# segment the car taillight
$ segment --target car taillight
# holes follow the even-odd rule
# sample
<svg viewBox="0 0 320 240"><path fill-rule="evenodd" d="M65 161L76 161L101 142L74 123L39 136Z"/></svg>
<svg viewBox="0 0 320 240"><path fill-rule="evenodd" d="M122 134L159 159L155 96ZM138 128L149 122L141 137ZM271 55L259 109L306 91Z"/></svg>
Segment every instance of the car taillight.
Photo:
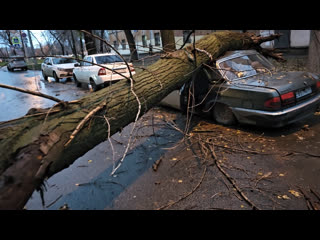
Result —
<svg viewBox="0 0 320 240"><path fill-rule="evenodd" d="M105 75L106 75L106 69L104 68L100 68L98 72L98 76Z"/></svg>
<svg viewBox="0 0 320 240"><path fill-rule="evenodd" d="M293 92L289 92L281 95L282 104L285 105L293 103L295 100L295 96Z"/></svg>
<svg viewBox="0 0 320 240"><path fill-rule="evenodd" d="M281 102L280 97L275 97L270 99L266 101L265 100L264 106L267 108L275 109L279 109L281 106Z"/></svg>
<svg viewBox="0 0 320 240"><path fill-rule="evenodd" d="M320 87L320 81L317 81L316 86L319 90Z"/></svg>
<svg viewBox="0 0 320 240"><path fill-rule="evenodd" d="M132 63L129 63L129 68L131 72L135 71L134 67L133 67Z"/></svg>

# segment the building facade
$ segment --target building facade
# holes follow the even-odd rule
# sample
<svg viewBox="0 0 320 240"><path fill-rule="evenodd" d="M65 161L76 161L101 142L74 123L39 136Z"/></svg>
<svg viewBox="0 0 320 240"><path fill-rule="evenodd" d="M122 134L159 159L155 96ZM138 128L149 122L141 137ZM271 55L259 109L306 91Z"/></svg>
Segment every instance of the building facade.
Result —
<svg viewBox="0 0 320 240"><path fill-rule="evenodd" d="M233 31L242 32L246 31L253 32L258 35L267 36L271 34L278 33L283 34L278 40L271 41L262 44L262 47L269 48L289 49L290 48L308 48L310 40L310 30L231 30ZM160 30L131 30L135 40L137 50L139 55L147 54L151 51L150 46L152 46L152 52L155 53L162 51L162 44ZM123 30L108 30L108 40L121 54L126 55L130 55L130 52L126 38ZM176 47L178 49L181 47L189 34L191 30L174 30ZM225 31L223 30L196 30L195 38L192 33L187 42L187 43L191 43L200 39L204 36L213 32L220 31Z"/></svg>

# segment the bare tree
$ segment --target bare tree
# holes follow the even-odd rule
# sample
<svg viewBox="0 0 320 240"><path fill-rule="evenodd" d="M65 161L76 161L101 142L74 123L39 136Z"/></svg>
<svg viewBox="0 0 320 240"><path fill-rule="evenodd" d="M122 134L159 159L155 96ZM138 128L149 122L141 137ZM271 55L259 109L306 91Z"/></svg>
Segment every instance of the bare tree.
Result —
<svg viewBox="0 0 320 240"><path fill-rule="evenodd" d="M97 52L95 41L96 40L92 38L90 34L84 34L85 45L88 53L89 55L94 54L98 53ZM92 30L85 30L91 33L92 35Z"/></svg>
<svg viewBox="0 0 320 240"><path fill-rule="evenodd" d="M125 34L129 47L131 55L131 60L138 60L138 55L135 42L133 35L131 31L132 30L124 30Z"/></svg>
<svg viewBox="0 0 320 240"><path fill-rule="evenodd" d="M311 30L310 35L310 41L308 54L307 67L309 71L317 73L320 73L320 60L319 56L320 52L320 31L318 30Z"/></svg>
<svg viewBox="0 0 320 240"><path fill-rule="evenodd" d="M172 30L161 30L161 35L163 50L166 52L171 52L176 50L174 34L174 31Z"/></svg>

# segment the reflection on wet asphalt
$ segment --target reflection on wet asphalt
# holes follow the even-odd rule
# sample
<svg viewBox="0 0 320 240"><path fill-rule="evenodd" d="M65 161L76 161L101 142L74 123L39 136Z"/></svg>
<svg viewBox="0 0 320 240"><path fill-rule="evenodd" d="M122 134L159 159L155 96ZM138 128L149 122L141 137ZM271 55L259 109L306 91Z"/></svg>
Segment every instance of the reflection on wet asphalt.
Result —
<svg viewBox="0 0 320 240"><path fill-rule="evenodd" d="M89 91L85 89L81 89L76 87L73 81L66 81L66 79L62 79L60 83L56 83L51 77L48 81L44 81L42 76L41 71L34 71L30 70L26 71L21 71L17 70L13 72L8 72L6 67L2 67L0 70L0 83L39 92L67 101L74 100L89 93ZM0 88L0 121L4 121L20 117L26 114L30 108L48 108L55 104L55 102L44 98L11 90L9 89Z"/></svg>

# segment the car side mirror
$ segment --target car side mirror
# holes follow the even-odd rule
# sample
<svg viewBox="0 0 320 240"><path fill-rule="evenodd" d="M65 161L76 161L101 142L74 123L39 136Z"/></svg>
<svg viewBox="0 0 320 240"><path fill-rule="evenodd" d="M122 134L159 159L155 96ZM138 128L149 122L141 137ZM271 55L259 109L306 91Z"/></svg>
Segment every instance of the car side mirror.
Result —
<svg viewBox="0 0 320 240"><path fill-rule="evenodd" d="M48 64L47 62L47 65L51 65L53 64L49 62Z"/></svg>
<svg viewBox="0 0 320 240"><path fill-rule="evenodd" d="M80 63L76 63L75 62L74 67L80 67Z"/></svg>

